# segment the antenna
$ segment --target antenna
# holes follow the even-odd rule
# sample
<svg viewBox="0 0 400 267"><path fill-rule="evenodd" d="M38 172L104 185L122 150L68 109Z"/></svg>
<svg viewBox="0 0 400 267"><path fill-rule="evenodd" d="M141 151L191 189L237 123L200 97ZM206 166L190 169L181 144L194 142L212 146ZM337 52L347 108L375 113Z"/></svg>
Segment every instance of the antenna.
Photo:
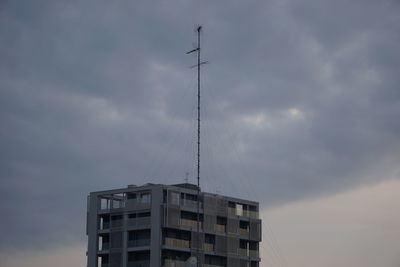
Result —
<svg viewBox="0 0 400 267"><path fill-rule="evenodd" d="M200 50L201 52L200 43L200 34L203 26L198 26L196 30L197 32L197 48L196 48L186 53L190 54L197 51L197 65L194 66L195 67L197 66L197 98L198 102L197 109L197 253L197 257L200 253L201 248L200 239L200 128L200 103L201 98L200 91L200 69L201 65L208 63L206 62L201 62L200 58ZM201 266L200 265L199 260L197 260L197 267Z"/></svg>

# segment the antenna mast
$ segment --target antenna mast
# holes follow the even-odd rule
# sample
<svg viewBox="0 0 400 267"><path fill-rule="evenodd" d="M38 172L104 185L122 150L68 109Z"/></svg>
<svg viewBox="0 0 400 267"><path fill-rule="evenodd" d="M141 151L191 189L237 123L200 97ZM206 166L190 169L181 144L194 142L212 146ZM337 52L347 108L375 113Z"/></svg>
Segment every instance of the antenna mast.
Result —
<svg viewBox="0 0 400 267"><path fill-rule="evenodd" d="M197 39L198 43L196 48L186 53L189 54L193 52L197 52L197 65L197 123L197 187L197 243L197 267L201 266L200 265L199 257L201 249L200 234L200 128L200 103L201 98L200 91L200 68L202 64L206 64L208 62L201 62L200 51L200 34L203 26L198 26L196 30L197 32Z"/></svg>

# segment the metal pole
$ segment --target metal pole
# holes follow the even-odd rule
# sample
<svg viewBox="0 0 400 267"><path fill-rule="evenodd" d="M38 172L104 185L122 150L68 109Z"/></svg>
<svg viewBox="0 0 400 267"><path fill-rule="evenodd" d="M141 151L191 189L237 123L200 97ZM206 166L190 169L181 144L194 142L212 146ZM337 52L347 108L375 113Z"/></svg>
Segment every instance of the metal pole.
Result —
<svg viewBox="0 0 400 267"><path fill-rule="evenodd" d="M197 242L196 240L197 246L197 267L200 267L199 255L201 250L200 229L200 103L201 98L200 91L201 86L200 81L200 68L202 64L206 64L208 62L201 62L200 45L200 38L202 26L197 27L198 43L197 48L194 49L186 53L187 54L194 53L192 52L197 52L197 80L197 98L198 102L197 109Z"/></svg>
<svg viewBox="0 0 400 267"><path fill-rule="evenodd" d="M197 186L198 184L197 193L197 248L198 250L197 267L200 267L200 248L201 244L200 239L200 98L200 68L201 64L200 57L200 32L202 27L200 25L197 29L198 37L198 51L197 49L198 57L198 66L197 64L198 74L198 95L197 122L198 129L197 132Z"/></svg>

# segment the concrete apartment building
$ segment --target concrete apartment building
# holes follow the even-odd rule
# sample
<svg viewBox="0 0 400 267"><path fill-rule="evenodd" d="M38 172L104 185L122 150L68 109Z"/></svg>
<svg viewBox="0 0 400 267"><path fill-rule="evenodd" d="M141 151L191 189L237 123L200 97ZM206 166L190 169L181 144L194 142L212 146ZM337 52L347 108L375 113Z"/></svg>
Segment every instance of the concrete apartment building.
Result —
<svg viewBox="0 0 400 267"><path fill-rule="evenodd" d="M200 192L200 230L198 235L197 228L197 186L186 183L174 185L148 184L141 186L130 185L127 188L89 193L88 201L87 222L88 248L87 253L87 267L178 267L190 266L184 263L190 258L194 256L199 259L200 267L258 267L260 262L259 249L259 243L261 239L261 221L259 217L259 206L257 202L234 198L210 193Z"/></svg>

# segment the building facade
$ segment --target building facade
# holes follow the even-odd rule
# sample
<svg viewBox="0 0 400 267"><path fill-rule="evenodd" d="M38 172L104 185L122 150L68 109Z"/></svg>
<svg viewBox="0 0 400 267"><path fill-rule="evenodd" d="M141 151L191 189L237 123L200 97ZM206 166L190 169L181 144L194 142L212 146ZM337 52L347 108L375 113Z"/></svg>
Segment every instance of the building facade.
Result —
<svg viewBox="0 0 400 267"><path fill-rule="evenodd" d="M197 214L198 207L197 186L188 183L175 185L148 184L141 186L130 185L127 188L89 193L88 201L87 222L88 248L87 253L87 267L184 267L189 258L196 257L202 267L258 267L260 262L259 249L259 243L261 239L261 221L259 217L259 206L257 202L234 198L210 193L200 192L199 227L201 231L197 232Z"/></svg>

